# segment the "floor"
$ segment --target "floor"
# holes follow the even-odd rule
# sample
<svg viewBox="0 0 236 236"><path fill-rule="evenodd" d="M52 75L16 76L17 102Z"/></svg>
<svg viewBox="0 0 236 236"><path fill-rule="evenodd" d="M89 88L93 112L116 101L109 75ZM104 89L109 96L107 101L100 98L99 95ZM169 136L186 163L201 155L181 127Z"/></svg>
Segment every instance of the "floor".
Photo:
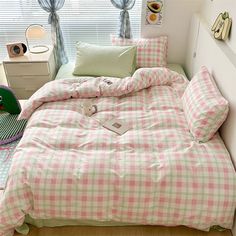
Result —
<svg viewBox="0 0 236 236"><path fill-rule="evenodd" d="M228 230L223 232L214 231L206 232L196 230L181 226L182 227L170 227L152 226L118 227L91 227L85 226L75 227L68 227L44 228L38 229L32 226L28 236L95 236L93 235L100 236L232 236L231 231ZM19 236L21 235L15 232L14 236Z"/></svg>

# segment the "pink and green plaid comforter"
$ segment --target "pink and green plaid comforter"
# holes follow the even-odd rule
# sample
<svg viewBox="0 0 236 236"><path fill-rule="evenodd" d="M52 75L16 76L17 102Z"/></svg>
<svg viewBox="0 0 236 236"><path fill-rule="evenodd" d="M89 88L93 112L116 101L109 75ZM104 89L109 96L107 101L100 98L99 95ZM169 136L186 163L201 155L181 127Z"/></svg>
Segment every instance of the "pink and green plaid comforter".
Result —
<svg viewBox="0 0 236 236"><path fill-rule="evenodd" d="M221 139L217 133L208 143L199 143L194 140L189 131L184 115L180 98L187 85L186 80L178 74L167 69L156 68L152 69L139 69L132 77L122 79L101 77L90 79L84 78L59 80L48 83L31 97L26 104L21 114L21 118L29 118L26 130L15 152L6 189L0 203L0 235L8 236L13 235L14 228L22 224L26 214L38 219L75 219L126 222L127 223L174 226L175 225L184 225L206 231L210 226L217 225L227 228L231 228L236 204L236 181L235 172L229 155ZM102 127L101 122L115 116L133 127L124 135L120 136ZM98 106L98 112L90 118L81 114L80 105L89 100Z"/></svg>

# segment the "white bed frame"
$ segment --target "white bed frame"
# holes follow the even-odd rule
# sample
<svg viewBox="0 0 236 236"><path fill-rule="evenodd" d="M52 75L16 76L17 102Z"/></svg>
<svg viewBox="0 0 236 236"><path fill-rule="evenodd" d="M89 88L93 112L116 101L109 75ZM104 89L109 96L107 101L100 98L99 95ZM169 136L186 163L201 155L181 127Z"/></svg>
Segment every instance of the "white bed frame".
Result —
<svg viewBox="0 0 236 236"><path fill-rule="evenodd" d="M226 146L230 153L235 167L236 167L236 54L228 47L226 43L217 40L213 38L211 34L210 27L199 15L194 15L192 20L190 32L189 36L189 40L188 51L186 57L186 65L185 69L189 78L191 78L199 69L203 64L209 69L213 76L223 96L229 101L230 105L230 110L229 115L226 121L220 129L220 133L224 141ZM236 236L236 218L235 223L233 231L233 235Z"/></svg>

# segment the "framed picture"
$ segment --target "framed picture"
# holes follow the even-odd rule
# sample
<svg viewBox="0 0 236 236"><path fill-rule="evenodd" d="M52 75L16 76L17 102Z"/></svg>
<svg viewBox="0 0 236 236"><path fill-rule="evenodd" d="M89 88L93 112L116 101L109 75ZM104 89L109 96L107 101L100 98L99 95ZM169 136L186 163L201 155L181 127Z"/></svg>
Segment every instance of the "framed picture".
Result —
<svg viewBox="0 0 236 236"><path fill-rule="evenodd" d="M146 19L145 24L148 25L153 25L160 26L162 25L163 17L164 0L147 0L146 5Z"/></svg>

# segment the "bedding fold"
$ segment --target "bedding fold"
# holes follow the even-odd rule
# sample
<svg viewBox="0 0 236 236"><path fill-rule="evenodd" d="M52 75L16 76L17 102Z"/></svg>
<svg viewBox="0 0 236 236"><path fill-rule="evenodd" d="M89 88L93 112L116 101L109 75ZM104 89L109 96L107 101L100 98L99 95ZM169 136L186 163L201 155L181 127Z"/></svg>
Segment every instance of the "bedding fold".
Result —
<svg viewBox="0 0 236 236"><path fill-rule="evenodd" d="M95 77L97 78L89 77L72 79L72 78L53 81L46 84L35 93L25 104L24 108L19 116L19 119L28 119L35 109L36 109L44 103L49 102L60 101L73 98L84 98L107 97L117 97L128 94L133 92L134 93L151 86L155 86L174 85L179 85L177 91L183 93L184 89L183 84L186 84L186 79L181 75L166 68L143 68L137 70L132 77L126 77L122 79L110 77Z"/></svg>

